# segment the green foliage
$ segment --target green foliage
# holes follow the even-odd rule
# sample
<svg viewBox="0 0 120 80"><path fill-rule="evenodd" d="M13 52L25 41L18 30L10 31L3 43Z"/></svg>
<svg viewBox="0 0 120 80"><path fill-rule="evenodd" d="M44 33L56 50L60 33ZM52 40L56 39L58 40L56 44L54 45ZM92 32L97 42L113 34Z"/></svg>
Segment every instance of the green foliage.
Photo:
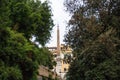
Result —
<svg viewBox="0 0 120 80"><path fill-rule="evenodd" d="M37 54L34 49L36 49L34 45L28 43L28 42L22 34L12 31L9 29L6 30L7 33L9 33L5 35L9 35L9 38L7 38L6 42L4 41L0 43L4 43L3 42L7 43L3 46L1 46L0 55L0 61L4 62L4 65L10 67L14 69L15 66L18 66L19 71L20 69L19 74L23 74L19 77L23 77L23 80L30 80L33 76L37 74L38 64L37 56L38 52ZM13 75L11 74L13 77L14 75L13 73ZM9 74L8 72L7 74ZM7 80L6 78L5 80ZM8 78L9 80L9 77ZM26 78L27 77L29 78Z"/></svg>
<svg viewBox="0 0 120 80"><path fill-rule="evenodd" d="M51 36L50 31L51 31L53 26L53 22L51 18L52 14L51 12L51 8L48 4L48 2L45 2L41 4L41 7L40 5L39 7L40 3L38 0L37 2L33 2L31 3L32 7L31 5L32 11L33 12L35 12L31 14L31 17L33 21L33 26L36 26L35 32L36 31L33 35L37 38L36 39L35 41L39 42L42 46L43 45L48 41L50 36Z"/></svg>
<svg viewBox="0 0 120 80"><path fill-rule="evenodd" d="M76 58L71 65L69 71L67 75L68 75L68 80L77 80L81 79L82 80L89 80L93 79L98 80L109 80L107 79L105 78L107 77L111 80L115 80L119 78L118 74L119 75L120 73L116 70L119 70L120 69L119 67L120 65L116 64L116 62L120 62L114 57L119 55L111 54L109 52L105 47L105 45L96 43L96 45L91 46L91 47L84 51L85 52L81 54L77 57Z"/></svg>
<svg viewBox="0 0 120 80"><path fill-rule="evenodd" d="M5 5L8 5L8 1L6 0L0 0L0 29L2 27L3 28L8 27L6 26L10 25L11 22L9 18L8 18L10 14L9 11L10 13L9 7Z"/></svg>
<svg viewBox="0 0 120 80"><path fill-rule="evenodd" d="M118 64L120 56L119 57L120 43L120 23L119 25L120 19L120 15L119 7L120 1L116 0L72 0L67 0L64 2L68 12L69 11L70 12L72 16L69 22L68 26L69 30L67 35L66 33L65 42L68 44L73 48L74 57L75 57L71 65L67 75L67 79L70 80L119 80L119 76L120 74L119 69L120 71L120 65Z"/></svg>
<svg viewBox="0 0 120 80"><path fill-rule="evenodd" d="M50 33L52 29L53 25L53 22L51 17L52 15L50 5L49 7L48 2L41 3L41 2L37 0L37 1L32 0L20 1L22 0L18 1L10 0L9 5L10 13L9 17L12 22L11 25L12 29L17 31L21 33L24 33L24 36L29 40L31 37L32 39L32 36L36 37L35 39L37 40L34 40L40 43L38 44L45 45L46 41L47 43L51 35Z"/></svg>
<svg viewBox="0 0 120 80"><path fill-rule="evenodd" d="M48 50L49 49L42 48L40 49L37 45L30 41L30 39L32 36L36 37L36 38L35 42L39 42L39 44L44 45L49 40L50 36L50 32L53 26L53 23L51 17L52 16L50 7L48 2L42 3L40 1L28 0L0 0L0 42L0 80L37 80L38 70L39 66L42 65L52 68L53 67L52 56Z"/></svg>
<svg viewBox="0 0 120 80"><path fill-rule="evenodd" d="M22 76L21 72L18 67L14 66L15 67L7 67L3 64L0 65L1 66L0 69L0 80L22 80ZM2 63L3 63L3 62L2 61Z"/></svg>
<svg viewBox="0 0 120 80"><path fill-rule="evenodd" d="M49 69L53 69L53 66L57 65L56 64L54 60L53 61L53 56L51 52L46 48L42 48L39 50L45 54L40 54L41 57L39 63L40 61L42 65L43 63L43 65L48 67ZM41 61L42 59L42 63ZM47 55L47 56L46 57L46 55Z"/></svg>
<svg viewBox="0 0 120 80"><path fill-rule="evenodd" d="M68 63L72 62L72 58L70 54L64 54L64 59L62 60L66 63Z"/></svg>

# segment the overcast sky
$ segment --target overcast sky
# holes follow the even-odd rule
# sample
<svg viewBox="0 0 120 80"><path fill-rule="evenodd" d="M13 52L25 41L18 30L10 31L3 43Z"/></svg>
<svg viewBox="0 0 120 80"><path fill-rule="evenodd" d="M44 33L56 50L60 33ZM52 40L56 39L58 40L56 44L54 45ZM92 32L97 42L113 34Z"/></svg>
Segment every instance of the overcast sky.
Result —
<svg viewBox="0 0 120 80"><path fill-rule="evenodd" d="M63 4L64 2L64 0L49 0L51 3L50 4L52 8L53 18L52 16L55 26L54 25L53 30L51 34L52 34L51 40L49 42L46 46L56 46L57 44L57 37L56 39L57 35L57 25L59 25L60 33L60 43L63 44L64 42L63 41L66 28L67 23L70 18L68 13L66 11L65 13L65 8ZM44 1L46 0L41 0Z"/></svg>

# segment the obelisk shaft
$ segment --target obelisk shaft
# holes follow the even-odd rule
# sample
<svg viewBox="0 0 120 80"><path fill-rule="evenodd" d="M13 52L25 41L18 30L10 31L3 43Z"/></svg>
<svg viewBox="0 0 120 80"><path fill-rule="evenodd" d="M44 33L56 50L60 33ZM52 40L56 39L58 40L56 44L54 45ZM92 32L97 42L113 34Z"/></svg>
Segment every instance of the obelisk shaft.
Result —
<svg viewBox="0 0 120 80"><path fill-rule="evenodd" d="M60 55L60 35L59 28L59 24L57 27L57 54Z"/></svg>

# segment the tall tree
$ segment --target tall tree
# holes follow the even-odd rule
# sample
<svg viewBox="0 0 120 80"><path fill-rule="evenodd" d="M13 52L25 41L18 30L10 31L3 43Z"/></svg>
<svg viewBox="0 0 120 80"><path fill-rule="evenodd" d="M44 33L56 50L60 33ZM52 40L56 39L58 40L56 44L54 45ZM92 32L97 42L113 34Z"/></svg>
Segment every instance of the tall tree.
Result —
<svg viewBox="0 0 120 80"><path fill-rule="evenodd" d="M119 44L120 40L119 34L120 28L119 29L120 23L119 25L120 17L119 13L120 5L120 1L116 0L65 0L65 5L67 8L65 9L70 12L72 16L69 22L68 27L70 27L68 33L65 38L66 43L73 47L75 59L71 65L68 74L68 80L80 80L78 79L85 80L93 80L91 79L100 80L98 79L107 80L115 80L119 79L119 76L118 76L120 73L116 71L118 70L119 72L120 68L120 65L116 64L116 62L119 62L119 57L116 58L116 56L119 56L119 52L120 48L119 49L120 43ZM108 70L113 69L110 71ZM112 66L113 64L114 66L114 67ZM96 73L99 72L98 74Z"/></svg>
<svg viewBox="0 0 120 80"><path fill-rule="evenodd" d="M12 22L11 26L13 30L16 30L21 33L24 33L24 35L28 40L33 36L37 38L35 38L38 43L39 41L39 44L44 45L49 39L51 35L50 34L51 31L53 26L53 22L51 17L52 15L50 6L49 6L47 1L43 3L40 2L42 1L36 0L37 1L31 0L16 1L12 0L14 1L11 0L10 7L11 8L9 8L11 12L10 16L9 16L12 21Z"/></svg>
<svg viewBox="0 0 120 80"><path fill-rule="evenodd" d="M48 2L41 3L39 0L0 0L0 80L37 80L38 71L39 65L44 65L49 67L50 69L53 66L52 59L50 56L50 52L46 49L40 49L37 45L30 41L30 39L33 35L35 37L37 42L39 42L39 44L44 45L49 40L50 36L50 32L53 26L53 24L51 16L52 16L51 9ZM46 64L49 63L50 63L50 65Z"/></svg>

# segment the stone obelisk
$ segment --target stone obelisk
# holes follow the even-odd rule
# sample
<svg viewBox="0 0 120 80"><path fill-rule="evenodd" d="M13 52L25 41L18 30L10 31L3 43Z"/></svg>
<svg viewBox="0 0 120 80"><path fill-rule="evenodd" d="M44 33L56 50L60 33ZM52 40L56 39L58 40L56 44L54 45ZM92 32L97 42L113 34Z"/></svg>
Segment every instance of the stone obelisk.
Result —
<svg viewBox="0 0 120 80"><path fill-rule="evenodd" d="M59 28L59 24L57 27L57 51L58 57L60 54L60 35Z"/></svg>

